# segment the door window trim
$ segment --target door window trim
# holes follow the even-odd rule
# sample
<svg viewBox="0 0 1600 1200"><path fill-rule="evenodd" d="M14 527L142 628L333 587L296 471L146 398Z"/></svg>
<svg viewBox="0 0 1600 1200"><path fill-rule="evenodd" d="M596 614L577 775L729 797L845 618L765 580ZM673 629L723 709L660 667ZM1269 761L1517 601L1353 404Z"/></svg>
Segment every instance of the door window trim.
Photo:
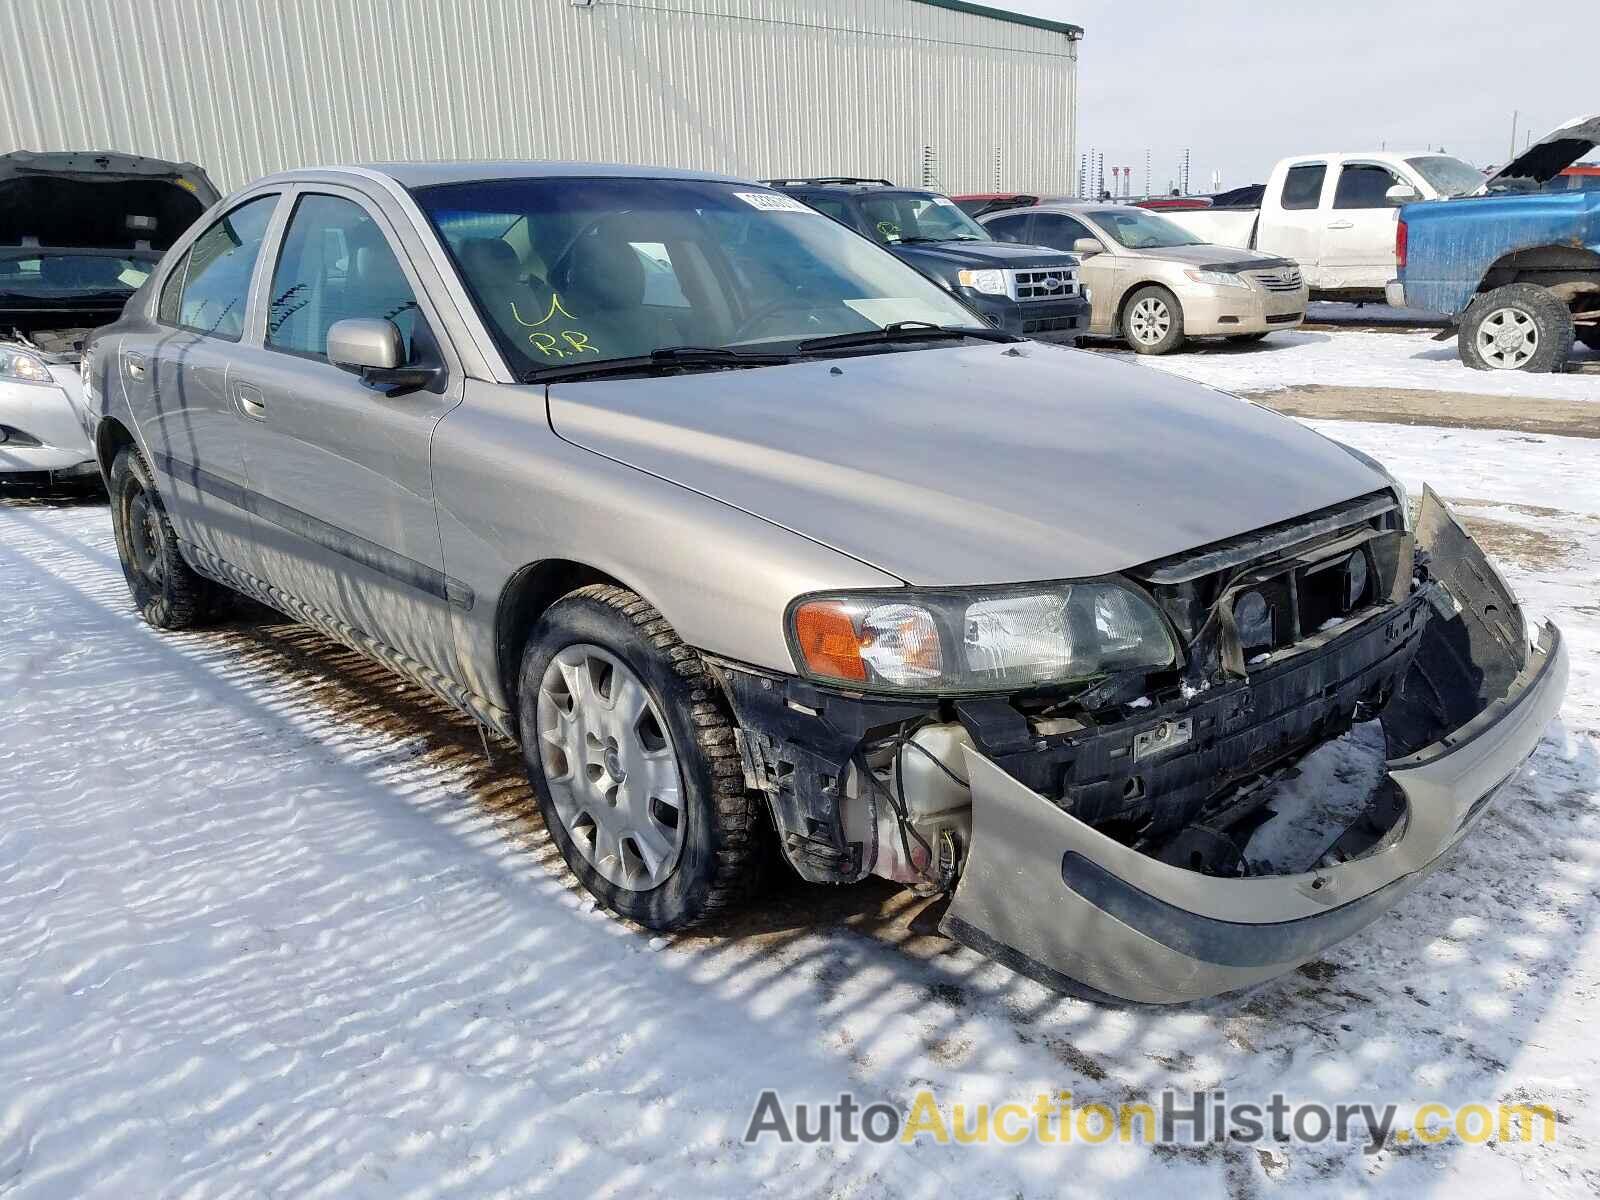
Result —
<svg viewBox="0 0 1600 1200"><path fill-rule="evenodd" d="M1393 211L1400 206L1386 201L1378 205L1341 206L1338 202L1339 198L1339 188L1343 181L1345 172L1352 168L1362 168L1379 169L1387 173L1392 181L1389 186L1406 185L1417 188L1416 180L1407 180L1402 173L1390 164L1358 159L1351 159L1340 163L1337 175L1333 182L1333 194L1330 200L1330 211L1356 212L1363 211Z"/></svg>
<svg viewBox="0 0 1600 1200"><path fill-rule="evenodd" d="M244 196L212 220L201 218L194 233L168 251L168 255L176 255L176 260L161 278L160 285L153 290L147 314L154 324L164 328L236 344L244 343L250 334L256 286L266 252L273 244L286 192L281 189L273 189ZM171 278L181 269L185 277L179 291L179 313L181 318L183 300L194 244L215 226L247 206L264 199L273 199L275 203L266 225L244 293L245 306L238 335L230 335L183 324L181 320L169 321L161 319L161 299Z"/></svg>

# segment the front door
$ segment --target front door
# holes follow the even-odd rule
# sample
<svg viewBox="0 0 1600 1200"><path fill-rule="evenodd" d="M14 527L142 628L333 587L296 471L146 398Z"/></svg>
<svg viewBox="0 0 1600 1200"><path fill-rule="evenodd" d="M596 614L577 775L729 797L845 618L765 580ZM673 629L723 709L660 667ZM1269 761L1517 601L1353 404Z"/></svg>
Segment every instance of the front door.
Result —
<svg viewBox="0 0 1600 1200"><path fill-rule="evenodd" d="M438 422L461 398L458 371L428 389L390 397L327 360L328 329L339 320L366 317L394 322L413 363L440 365L442 352L412 278L383 218L356 193L321 187L298 192L274 263L256 344L240 350L228 385L248 421L243 444L258 526L257 574L289 595L447 678L459 678L451 635L450 604L470 604L470 598L447 584L434 504L430 461L431 437Z"/></svg>
<svg viewBox="0 0 1600 1200"><path fill-rule="evenodd" d="M1381 290L1397 273L1394 251L1398 203L1386 199L1389 188L1406 182L1387 167L1376 163L1345 162L1340 168L1322 242L1317 286L1325 288Z"/></svg>

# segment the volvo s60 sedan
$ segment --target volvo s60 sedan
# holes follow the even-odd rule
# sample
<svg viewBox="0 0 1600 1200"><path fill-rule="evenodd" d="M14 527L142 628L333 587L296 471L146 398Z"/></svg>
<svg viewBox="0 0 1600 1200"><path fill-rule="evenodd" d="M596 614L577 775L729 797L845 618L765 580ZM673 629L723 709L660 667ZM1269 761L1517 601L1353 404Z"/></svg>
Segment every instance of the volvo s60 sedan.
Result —
<svg viewBox="0 0 1600 1200"><path fill-rule="evenodd" d="M1046 981L1137 1001L1178 1002L1266 980L1357 932L1439 865L1535 747L1566 686L1566 652L1553 625L1530 628L1501 577L1431 492L1413 519L1400 485L1375 462L1278 414L1151 370L1005 334L878 245L776 190L711 174L580 164L464 163L304 170L264 178L220 203L168 252L119 319L91 341L87 373L119 550L135 605L160 629L201 625L243 592L360 649L518 743L550 833L581 883L613 911L653 929L679 929L740 904L764 860L836 885L880 875L950 899L942 927L952 937ZM1248 844L1285 772L1318 747L1374 720L1387 735L1387 771L1350 824L1299 861L1268 861Z"/></svg>

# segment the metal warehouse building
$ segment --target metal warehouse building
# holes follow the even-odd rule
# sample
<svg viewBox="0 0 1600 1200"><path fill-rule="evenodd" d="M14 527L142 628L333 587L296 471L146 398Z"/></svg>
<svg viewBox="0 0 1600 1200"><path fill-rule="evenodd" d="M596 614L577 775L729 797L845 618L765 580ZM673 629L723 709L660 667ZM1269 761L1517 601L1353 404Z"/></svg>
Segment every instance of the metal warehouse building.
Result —
<svg viewBox="0 0 1600 1200"><path fill-rule="evenodd" d="M9 0L7 35L15 52L0 77L0 150L108 149L199 162L225 191L272 170L324 162L473 157L598 159L711 169L750 176L851 173L960 192L1015 188L1067 194L1074 184L1077 52L1081 29L952 0L244 0Z"/></svg>

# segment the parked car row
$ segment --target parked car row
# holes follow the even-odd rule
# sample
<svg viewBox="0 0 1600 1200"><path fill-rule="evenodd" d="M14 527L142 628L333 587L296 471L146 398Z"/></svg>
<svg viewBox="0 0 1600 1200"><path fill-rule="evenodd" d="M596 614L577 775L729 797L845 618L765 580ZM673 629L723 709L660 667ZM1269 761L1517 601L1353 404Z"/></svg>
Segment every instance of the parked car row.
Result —
<svg viewBox="0 0 1600 1200"><path fill-rule="evenodd" d="M1019 337L969 304L961 272L1023 269L1037 251L976 236L933 197L849 183L815 193L861 206L830 218L785 190L711 174L601 165L470 163L321 168L268 176L219 203L175 242L83 356L87 430L109 489L117 549L138 611L162 630L204 625L244 593L353 646L518 743L549 833L579 882L611 910L655 929L678 929L738 907L771 856L807 880L840 885L878 876L950 896L945 933L1047 983L1160 1004L1202 997L1279 975L1372 922L1443 861L1538 742L1565 689L1567 655L1555 626L1531 627L1492 564L1431 492L1413 521L1404 490L1378 463L1294 421L1170 375ZM1271 863L1249 849L1279 776L1358 721L1382 720L1391 757L1370 802L1324 851ZM1172 241L1161 216L1112 206L1059 213L1043 205L1022 219L1068 216L1101 245L1083 264L1186 286L1256 295L1258 270ZM903 256L920 247L989 257L913 270Z"/></svg>

